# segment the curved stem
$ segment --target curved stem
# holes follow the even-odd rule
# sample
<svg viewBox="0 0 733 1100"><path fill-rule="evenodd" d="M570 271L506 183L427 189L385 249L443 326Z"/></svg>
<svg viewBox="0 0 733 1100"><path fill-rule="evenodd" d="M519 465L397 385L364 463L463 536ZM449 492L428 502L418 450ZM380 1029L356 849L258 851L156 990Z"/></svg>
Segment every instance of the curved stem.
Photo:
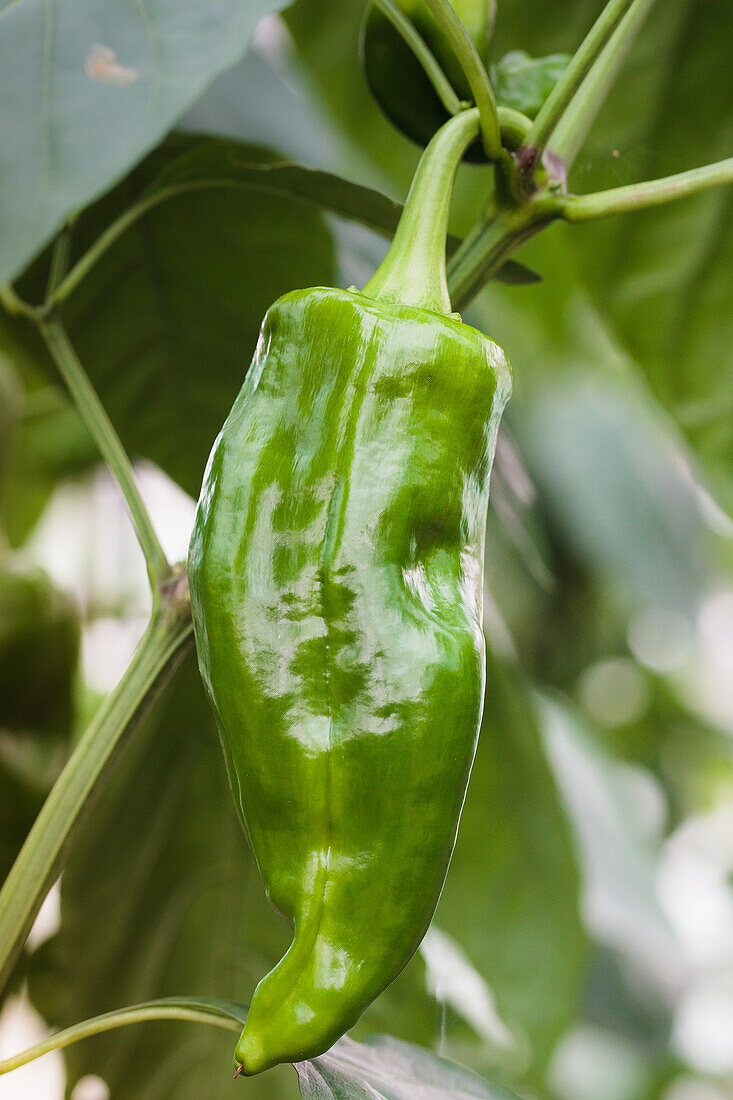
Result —
<svg viewBox="0 0 733 1100"><path fill-rule="evenodd" d="M39 310L35 307L27 303L18 296L12 284L6 284L0 290L0 302L5 310L12 315L21 316L37 325L39 317Z"/></svg>
<svg viewBox="0 0 733 1100"><path fill-rule="evenodd" d="M43 337L86 427L90 431L101 454L119 484L129 509L137 537L145 558L154 602L162 581L170 574L170 568L139 492L129 458L69 339L58 314L53 312L39 316L38 325Z"/></svg>
<svg viewBox="0 0 733 1100"><path fill-rule="evenodd" d="M505 147L510 150L515 150L523 143L531 126L531 120L521 112L515 109L504 106L498 106L498 113L502 142Z"/></svg>
<svg viewBox="0 0 733 1100"><path fill-rule="evenodd" d="M477 223L451 259L448 270L448 282L454 308L459 311L465 308L502 266L515 249L560 215L549 205L534 203L525 205L515 210L503 210L493 221Z"/></svg>
<svg viewBox="0 0 733 1100"><path fill-rule="evenodd" d="M62 1049L78 1041L118 1028L148 1021L175 1020L208 1024L230 1031L237 1032L241 1030L242 1022L238 1017L190 998L167 998L159 1001L142 1003L132 1007L100 1015L58 1032L47 1039L10 1058L0 1061L0 1075L8 1073L52 1051Z"/></svg>
<svg viewBox="0 0 733 1100"><path fill-rule="evenodd" d="M49 304L63 304L99 261L134 224L156 208L169 200L196 192L216 189L227 190L259 191L302 201L327 210L339 216L363 224L377 232L392 235L401 208L376 191L348 184L338 195L334 195L332 184L336 182L342 189L344 181L327 173L297 165L272 163L266 164L234 163L242 178L194 178L160 187L137 201L104 230L57 287ZM11 286L0 289L0 299L8 310L37 320L38 310L18 299ZM297 181L291 175L293 169L297 174ZM375 217L375 203L379 208Z"/></svg>
<svg viewBox="0 0 733 1100"><path fill-rule="evenodd" d="M502 155L501 135L496 100L491 83L474 43L454 9L448 0L423 0L449 41L464 72L479 112L481 133L485 152L490 161L497 161Z"/></svg>
<svg viewBox="0 0 733 1100"><path fill-rule="evenodd" d="M0 991L4 987L45 897L60 870L72 830L92 795L99 791L113 756L142 715L145 704L158 694L191 636L190 612L185 575L182 569L163 594L158 612L153 617L130 663L118 685L102 704L77 745L50 793L0 891Z"/></svg>
<svg viewBox="0 0 733 1100"><path fill-rule="evenodd" d="M555 86L536 117L525 141L525 148L532 151L532 159L534 164L544 149L548 138L558 124L563 113L601 52L632 4L634 0L609 0L602 13L572 58L567 68Z"/></svg>
<svg viewBox="0 0 733 1100"><path fill-rule="evenodd" d="M587 195L559 197L556 201L561 217L570 222L582 222L614 214L648 208L701 192L710 188L733 183L733 157L716 163L659 179L612 189Z"/></svg>
<svg viewBox="0 0 733 1100"><path fill-rule="evenodd" d="M387 256L362 291L371 298L397 302L448 313L451 307L446 280L446 240L454 177L463 154L478 132L479 118L476 108L460 113L444 125L431 140L419 162L401 218Z"/></svg>
<svg viewBox="0 0 733 1100"><path fill-rule="evenodd" d="M399 33L420 64L448 114L455 115L461 108L461 102L435 56L412 22L393 0L373 0L374 4L378 7Z"/></svg>
<svg viewBox="0 0 733 1100"><path fill-rule="evenodd" d="M553 153L563 161L566 171L571 167L589 132L591 127L636 39L638 32L656 0L633 0L628 11L586 77L550 136L548 143Z"/></svg>

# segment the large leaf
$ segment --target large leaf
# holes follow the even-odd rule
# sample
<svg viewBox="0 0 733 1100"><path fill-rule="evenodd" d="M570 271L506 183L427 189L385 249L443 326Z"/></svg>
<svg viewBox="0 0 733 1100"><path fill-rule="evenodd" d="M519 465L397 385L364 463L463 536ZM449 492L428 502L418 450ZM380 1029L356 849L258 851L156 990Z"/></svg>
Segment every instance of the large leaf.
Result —
<svg viewBox="0 0 733 1100"><path fill-rule="evenodd" d="M109 786L81 826L62 878L60 931L34 956L31 992L36 1005L53 1027L64 1027L100 1013L150 999L185 994L234 1001L249 1001L256 981L287 946L287 929L268 906L256 868L235 813L210 713L193 657L189 657L127 749ZM232 1082L233 1036L192 1024L156 1023L127 1028L72 1046L66 1053L70 1089L85 1073L104 1077L115 1100L186 1100L205 1096L213 1100L241 1094L241 1082ZM247 1084L248 1096L276 1100L298 1096L293 1071L282 1068Z"/></svg>
<svg viewBox="0 0 733 1100"><path fill-rule="evenodd" d="M296 1064L303 1100L390 1100L517 1100L512 1094L479 1078L458 1066L417 1047L383 1036L376 1036L365 1043L359 1044L344 1038L328 1053L310 1062Z"/></svg>
<svg viewBox="0 0 733 1100"><path fill-rule="evenodd" d="M233 147L219 160L221 173L212 176L211 146L194 137L181 134L170 139L120 185L85 214L74 236L74 258L78 258L114 219L144 194L149 198L161 173L171 186L179 177L172 167L183 157L182 175L191 180L199 156L201 163L197 184L155 205L110 247L71 296L62 314L78 353L130 453L157 462L190 493L197 494L207 454L246 373L264 312L281 293L301 286L333 284L332 238L320 214L311 206L276 193L233 187ZM46 264L39 261L20 284L22 292L35 299L42 291ZM259 149L237 145L238 155L250 172L274 159ZM21 334L27 347L44 356L27 324ZM17 340L20 326L15 322L11 335Z"/></svg>
<svg viewBox="0 0 733 1100"><path fill-rule="evenodd" d="M529 248L527 256L558 289L554 317L547 315L540 294L525 302L530 328L535 322L535 305L540 307L549 343L586 286L592 295L599 318L617 352L642 368L656 397L673 414L725 504L733 503L733 373L731 356L733 303L731 276L731 194L718 192L562 232L562 254L568 271L549 272L541 260L545 239ZM732 102L733 80L726 37L719 32L730 16L725 0L702 4L689 0L672 0L656 4L570 178L571 189L586 192L664 175L729 156L733 147L733 114L723 106ZM504 44L531 50L570 49L578 39L580 23L589 21L588 5L579 2L538 7L527 3L503 6L497 28ZM517 348L508 348L517 367L524 370L522 333L518 331ZM569 349L568 359L577 363L577 356ZM575 302L568 302L568 289L575 295Z"/></svg>
<svg viewBox="0 0 733 1100"><path fill-rule="evenodd" d="M281 7L285 0L213 0L203 5L193 0L150 0L144 5L131 5L119 0L7 0L0 9L0 70L3 74L3 94L0 103L0 173L4 182L0 196L0 284L15 276L52 234L62 218L103 192L161 138L212 79L243 56L259 18Z"/></svg>
<svg viewBox="0 0 733 1100"><path fill-rule="evenodd" d="M730 274L733 257L733 196L729 189L581 229L574 239L599 308L611 321L618 338L645 370L655 395L674 415L726 504L733 505L733 284ZM671 0L659 5L598 123L597 136L577 172L577 183L583 190L612 185L618 171L619 183L664 175L729 156L733 150L733 73L728 42L720 27L727 26L731 15L727 0ZM614 148L620 153L610 170L609 153ZM604 156L598 145L602 138L607 142Z"/></svg>

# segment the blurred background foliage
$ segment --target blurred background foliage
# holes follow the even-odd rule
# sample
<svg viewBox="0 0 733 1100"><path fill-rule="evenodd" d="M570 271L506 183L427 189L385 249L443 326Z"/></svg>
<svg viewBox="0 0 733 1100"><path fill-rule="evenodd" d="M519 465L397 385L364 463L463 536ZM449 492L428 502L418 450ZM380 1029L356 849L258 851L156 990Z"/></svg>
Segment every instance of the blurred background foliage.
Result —
<svg viewBox="0 0 733 1100"><path fill-rule="evenodd" d="M518 253L543 279L533 287L491 283L466 313L510 354L516 384L494 465L486 561L485 626L490 652L483 730L455 856L433 926L415 960L358 1024L355 1039L383 1032L423 1045L525 1094L552 1100L722 1100L733 1095L733 528L733 404L730 194L719 192L586 227L554 226ZM246 371L264 310L280 293L299 285L364 283L386 248L385 236L286 196L223 188L230 165L215 163L201 134L235 138L236 160L247 165L297 160L402 200L420 152L379 113L356 62L363 0L299 0L279 15L264 2L250 52L234 65L253 26L226 22L233 7L220 0L221 29L242 41L181 78L181 95L137 141L137 159L63 179L76 207L93 200L76 221L74 256L181 163L212 183L157 205L116 242L64 305L63 316L82 360L133 457L163 541L173 557L183 557L205 457ZM0 1045L18 1048L18 1018L29 1033L158 995L189 994L244 1000L287 944L287 930L270 908L229 800L211 718L190 656L122 755L114 780L80 826L70 862L32 937L0 1020ZM146 619L146 578L121 505L28 324L0 313L0 696L0 867L4 874L79 730L121 672ZM727 0L666 0L656 5L571 175L571 189L589 191L693 167L731 152L733 88ZM99 1037L2 1080L2 1096L131 1100L230 1096L230 1037L189 1025L158 1024ZM599 0L499 1L493 59L520 48L533 56L572 51L602 6ZM29 233L23 257L2 256L20 291L38 302L49 268L43 238ZM490 183L486 167L466 165L459 178L451 228L465 233ZM248 1095L276 1100L299 1095L295 1073L283 1067L245 1085ZM111 123L106 115L85 120L94 146ZM15 14L0 50L10 50L22 15ZM28 709L2 707L27 689ZM179 114L179 132L157 144Z"/></svg>

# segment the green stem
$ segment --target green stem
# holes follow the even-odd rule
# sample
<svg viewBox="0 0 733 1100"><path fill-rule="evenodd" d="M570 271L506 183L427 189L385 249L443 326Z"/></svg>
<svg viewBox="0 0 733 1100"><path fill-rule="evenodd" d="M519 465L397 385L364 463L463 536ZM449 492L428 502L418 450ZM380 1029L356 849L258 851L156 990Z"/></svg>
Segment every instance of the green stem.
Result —
<svg viewBox="0 0 733 1100"><path fill-rule="evenodd" d="M448 269L448 283L454 308L460 312L497 272L516 248L559 216L553 203L539 201L525 204L513 210L505 209L490 221L481 221L476 224L451 259Z"/></svg>
<svg viewBox="0 0 733 1100"><path fill-rule="evenodd" d="M191 635L190 612L183 571L164 592L161 602L118 685L102 704L77 745L42 808L0 892L0 991L4 988L46 894L60 872L73 828L89 803L90 796L98 792L107 774L112 758L143 713L143 708L162 688L165 676L171 672Z"/></svg>
<svg viewBox="0 0 733 1100"><path fill-rule="evenodd" d="M7 312L14 315L21 316L37 325L39 315L39 310L35 307L27 303L20 298L11 284L7 284L0 289L0 303Z"/></svg>
<svg viewBox="0 0 733 1100"><path fill-rule="evenodd" d="M57 313L52 312L40 316L38 322L39 329L79 412L83 421L90 432L102 456L119 484L128 506L138 540L145 558L154 602L161 584L171 571L154 529L149 514L142 500L136 483L132 466L115 430L72 345Z"/></svg>
<svg viewBox="0 0 733 1100"><path fill-rule="evenodd" d="M207 181L202 182L197 181L187 186L176 186L158 191L130 207L109 226L100 235L86 251L56 288L50 300L57 305L64 302L101 258L125 232L149 211L168 199L186 191L212 185Z"/></svg>
<svg viewBox="0 0 733 1100"><path fill-rule="evenodd" d="M479 118L476 108L460 113L445 124L431 140L422 156L416 172L393 240L385 259L364 288L363 293L372 298L396 302L447 313L452 309L446 279L446 242L453 181L464 152L478 132Z"/></svg>
<svg viewBox="0 0 733 1100"><path fill-rule="evenodd" d="M59 1050L79 1041L117 1028L150 1021L175 1020L207 1024L238 1033L242 1026L241 1020L220 1010L206 1007L200 1002L187 998L168 998L153 1002L147 1002L128 1008L103 1014L58 1032L47 1039L6 1060L0 1061L0 1075L8 1073L54 1050Z"/></svg>
<svg viewBox="0 0 733 1100"><path fill-rule="evenodd" d="M720 162L656 180L626 186L582 196L569 196L557 198L556 202L560 215L569 222L582 222L615 214L648 208L698 193L717 186L733 183L733 157Z"/></svg>
<svg viewBox="0 0 733 1100"><path fill-rule="evenodd" d="M567 68L538 113L526 138L525 147L532 152L534 164L543 150L551 133L559 123L563 113L633 2L633 0L609 0L600 16L571 60Z"/></svg>
<svg viewBox="0 0 733 1100"><path fill-rule="evenodd" d="M562 160L567 170L571 167L589 132L591 127L635 41L639 31L655 0L634 0L630 8L586 77L552 133L548 143L553 152Z"/></svg>
<svg viewBox="0 0 733 1100"><path fill-rule="evenodd" d="M500 160L502 154L501 135L496 100L490 80L473 41L454 9L448 0L423 0L450 43L467 79L479 113L481 134L486 155L490 161Z"/></svg>
<svg viewBox="0 0 733 1100"><path fill-rule="evenodd" d="M46 301L52 298L54 291L66 274L68 269L73 238L73 232L74 222L72 218L65 222L54 243L46 290Z"/></svg>
<svg viewBox="0 0 733 1100"><path fill-rule="evenodd" d="M462 106L461 102L437 59L412 22L393 0L372 0L399 33L422 67L446 111L451 115L458 113Z"/></svg>
<svg viewBox="0 0 733 1100"><path fill-rule="evenodd" d="M523 144L532 122L527 116L515 109L503 106L499 106L498 111L502 143L508 150L514 150Z"/></svg>

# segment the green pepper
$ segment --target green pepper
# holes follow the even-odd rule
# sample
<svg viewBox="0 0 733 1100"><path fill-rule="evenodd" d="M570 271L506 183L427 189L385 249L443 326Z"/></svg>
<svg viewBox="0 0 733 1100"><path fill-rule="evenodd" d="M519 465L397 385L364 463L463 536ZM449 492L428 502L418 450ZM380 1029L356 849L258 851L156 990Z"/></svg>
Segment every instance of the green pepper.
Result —
<svg viewBox="0 0 733 1100"><path fill-rule="evenodd" d="M283 959L258 985L235 1055L243 1073L254 1074L280 1062L304 1060L327 1050L406 965L427 930L447 872L476 745L483 698L482 566L489 477L500 415L511 388L505 356L495 344L451 313L445 274L445 241L453 177L463 152L478 132L477 111L459 114L437 134L423 156L388 256L363 291L316 288L286 294L268 310L245 383L212 450L198 506L188 563L199 664L214 706L234 795L272 904L294 925L293 942Z"/></svg>

